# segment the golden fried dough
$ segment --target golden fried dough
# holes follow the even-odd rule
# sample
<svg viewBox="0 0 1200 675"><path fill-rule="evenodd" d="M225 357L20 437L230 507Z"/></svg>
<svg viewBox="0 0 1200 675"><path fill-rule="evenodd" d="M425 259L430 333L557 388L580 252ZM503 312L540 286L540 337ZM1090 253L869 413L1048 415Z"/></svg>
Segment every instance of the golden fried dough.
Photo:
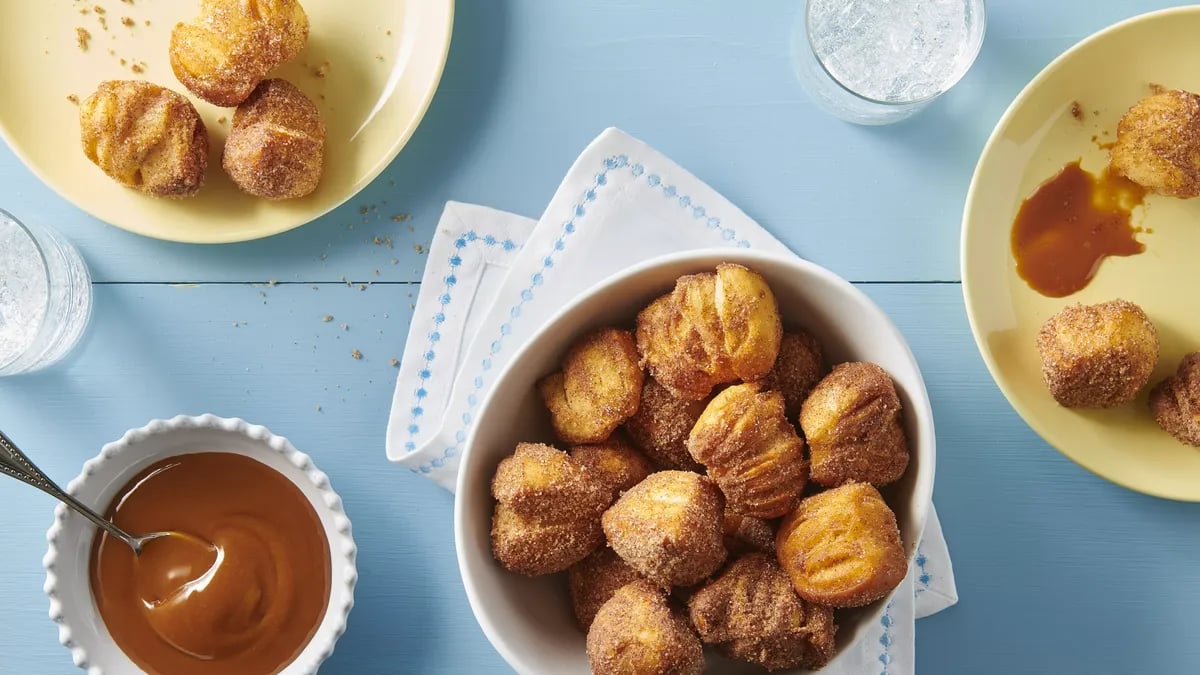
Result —
<svg viewBox="0 0 1200 675"><path fill-rule="evenodd" d="M907 562L895 515L874 486L864 483L849 483L805 498L780 524L776 542L776 553L781 566L789 575L798 594L807 601L835 608L859 607L884 597L902 581L907 572Z"/></svg>
<svg viewBox="0 0 1200 675"><path fill-rule="evenodd" d="M726 655L774 670L797 668L820 669L833 657L836 627L831 609L806 602L798 597L788 576L772 555L753 553L736 560L719 576L693 595L688 604L691 621L704 643L717 645Z"/></svg>
<svg viewBox="0 0 1200 675"><path fill-rule="evenodd" d="M803 404L799 420L810 448L810 476L813 481L824 486L835 486L851 481L865 482L881 486L898 480L906 470L909 460L909 452L901 418L901 404L893 382L888 374L877 365L864 362L841 363L818 384Z"/></svg>
<svg viewBox="0 0 1200 675"><path fill-rule="evenodd" d="M689 400L677 397L654 379L649 377L645 382L638 412L627 421L625 428L636 445L663 468L696 471L703 471L702 467L692 458L687 449L687 436L706 407L705 400Z"/></svg>
<svg viewBox="0 0 1200 675"><path fill-rule="evenodd" d="M803 442L785 416L783 396L777 392L760 391L760 384L749 383L731 386L721 392L708 405L689 436L688 449L693 458L704 465L725 496L729 510L758 518L773 518L783 515L792 509L805 486L808 476L808 465L803 456Z"/></svg>
<svg viewBox="0 0 1200 675"><path fill-rule="evenodd" d="M756 272L738 264L722 263L716 267L715 304L724 336L725 350L729 357L732 369L740 380L751 381L764 377L772 368L778 357L782 335L782 323L776 300L765 279Z"/></svg>
<svg viewBox="0 0 1200 675"><path fill-rule="evenodd" d="M269 72L298 55L308 41L309 23L305 12L297 0L203 0L199 17L189 23L177 23L171 34L169 52L172 69L181 83L197 96L215 105L229 107L241 104Z"/></svg>
<svg viewBox="0 0 1200 675"><path fill-rule="evenodd" d="M774 553L775 531L768 521L736 513L730 510L727 505L724 514L723 526L725 546L731 556L754 552Z"/></svg>
<svg viewBox="0 0 1200 675"><path fill-rule="evenodd" d="M1176 374L1160 382L1151 392L1149 404L1159 426L1180 441L1193 446L1200 446L1200 352L1194 352L1184 357L1178 367Z"/></svg>
<svg viewBox="0 0 1200 675"><path fill-rule="evenodd" d="M610 488L615 494L619 494L631 488L652 473L654 468L646 456L615 435L603 443L575 446L570 451L570 456Z"/></svg>
<svg viewBox="0 0 1200 675"><path fill-rule="evenodd" d="M637 411L644 381L644 374L639 365L633 337L629 332L613 328L605 328L586 335L571 346L565 358L562 371L544 378L537 384L543 400L550 411L552 424L557 436L568 443L597 443L606 440L616 428Z"/></svg>
<svg viewBox="0 0 1200 675"><path fill-rule="evenodd" d="M737 379L724 348L724 341L715 304L715 290L716 278L714 274L698 274L679 277L673 291L655 300L638 314L636 327L637 345L642 365L648 369L651 376L677 397L689 400L698 400L707 397L715 385Z"/></svg>
<svg viewBox="0 0 1200 675"><path fill-rule="evenodd" d="M271 79L263 81L235 111L229 135L223 150L222 167L231 178L245 193L269 199L288 199L306 196L316 189L322 175L326 129L316 105L294 86L285 80Z"/></svg>
<svg viewBox="0 0 1200 675"><path fill-rule="evenodd" d="M205 127L193 105L181 95L146 81L103 81L97 89L80 104L81 141L85 155L111 178L123 185L156 196L178 197L194 195L203 184L208 154L208 139Z"/></svg>
<svg viewBox="0 0 1200 675"><path fill-rule="evenodd" d="M493 519L492 537L493 555L506 569L529 576L534 576L563 571L586 556L605 541L599 519L612 500L612 490L565 453L545 445L521 442L512 455L501 461L492 482L492 494L497 503Z"/></svg>
<svg viewBox="0 0 1200 675"><path fill-rule="evenodd" d="M816 338L806 331L784 333L780 345L779 354L772 368L760 382L765 390L779 391L784 397L786 414L790 418L794 418L799 414L803 402L815 386L827 372L824 363L822 349Z"/></svg>
<svg viewBox="0 0 1200 675"><path fill-rule="evenodd" d="M782 326L775 298L761 275L739 265L721 264L716 272L683 276L678 279L672 292L657 299L639 313L637 323L637 344L642 363L657 381L678 397L690 400L705 399L716 385L735 381L760 379L769 372L778 355Z"/></svg>
<svg viewBox="0 0 1200 675"><path fill-rule="evenodd" d="M1041 358L1043 378L1051 394L1060 405L1070 408L1109 408L1129 403L1146 384L1158 360L1159 342L1156 329L1139 305L1119 299L1094 305L1071 304L1046 321L1037 335L1037 344Z"/></svg>
<svg viewBox="0 0 1200 675"><path fill-rule="evenodd" d="M620 497L602 516L603 529L610 546L632 567L653 582L666 586L689 585L702 580L718 568L726 556L723 541L723 518L724 500L720 491L710 479L691 472L663 471L651 475Z"/></svg>
<svg viewBox="0 0 1200 675"><path fill-rule="evenodd" d="M1182 90L1171 90L1144 98L1127 111L1118 124L1116 142L1111 152L1111 166L1119 173L1152 192L1182 198L1200 197L1200 96Z"/></svg>
<svg viewBox="0 0 1200 675"><path fill-rule="evenodd" d="M581 561L571 566L568 572L569 591L575 616L581 628L586 632L589 628L596 614L602 605L607 602L619 588L643 578L626 563L609 547L602 545Z"/></svg>
<svg viewBox="0 0 1200 675"><path fill-rule="evenodd" d="M598 610L587 636L587 653L592 672L597 675L697 675L703 672L704 662L702 645L684 617L672 609L663 591L643 580L623 586Z"/></svg>

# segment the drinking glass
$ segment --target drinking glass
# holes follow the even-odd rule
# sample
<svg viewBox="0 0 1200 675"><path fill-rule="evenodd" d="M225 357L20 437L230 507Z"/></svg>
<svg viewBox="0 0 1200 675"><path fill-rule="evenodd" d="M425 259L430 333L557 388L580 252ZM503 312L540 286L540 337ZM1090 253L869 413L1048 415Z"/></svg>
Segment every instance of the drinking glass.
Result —
<svg viewBox="0 0 1200 675"><path fill-rule="evenodd" d="M47 227L21 221L0 208L0 376L34 372L59 362L79 341L89 322L92 305L92 291L89 271L75 247L58 233Z"/></svg>
<svg viewBox="0 0 1200 675"><path fill-rule="evenodd" d="M808 0L792 36L793 67L802 86L818 106L848 122L870 125L890 124L912 116L957 83L966 74L977 56L985 34L985 0Z"/></svg>

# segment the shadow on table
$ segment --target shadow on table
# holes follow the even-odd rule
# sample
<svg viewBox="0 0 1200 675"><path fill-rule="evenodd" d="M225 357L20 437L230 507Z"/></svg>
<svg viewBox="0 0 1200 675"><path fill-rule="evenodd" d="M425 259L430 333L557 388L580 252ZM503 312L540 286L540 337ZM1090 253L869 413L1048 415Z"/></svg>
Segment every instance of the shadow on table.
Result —
<svg viewBox="0 0 1200 675"><path fill-rule="evenodd" d="M974 171L976 161L994 127L1007 108L1027 83L1069 43L1070 39L985 38L979 57L962 81L912 118L893 125L862 128L864 132L885 143L901 145L919 157L928 161L922 166L930 185L936 187L960 183L964 191ZM991 26L992 35L1008 35L1020 32Z"/></svg>
<svg viewBox="0 0 1200 675"><path fill-rule="evenodd" d="M276 270L265 270L261 262L292 256L304 265L296 269L311 269L313 261L328 259L331 270L343 251L346 263L378 229L387 226L394 232L400 228L392 219L404 204L420 202L438 205L438 213L404 215L420 216L430 231L440 212L441 199L428 199L428 195L442 192L448 175L470 155L493 104L505 62L508 20L506 3L478 2L457 5L451 46L439 88L427 112L411 139L387 169L361 192L325 216L292 231L258 241L218 246L199 246L153 241L114 230L112 236L129 238L120 245L141 248L158 260L167 277L160 281L192 281L171 276L172 260L187 260L187 270L202 264L216 279L233 277L242 281L266 281L265 276L280 273ZM384 264L391 255L413 255L411 250L387 252ZM335 281L343 269L324 273ZM307 272L304 281L317 280Z"/></svg>
<svg viewBox="0 0 1200 675"><path fill-rule="evenodd" d="M404 496L384 504L360 501L371 491L354 487L354 479L369 480L347 473L341 481L348 515L353 519L355 539L358 546L358 580L355 590L355 604L346 631L321 671L336 674L368 675L405 672L432 672L446 656L444 652L462 641L462 636L446 635L445 628L452 623L449 596L460 594L451 533L434 527L429 530L413 528L413 518L448 525L453 498L434 485L412 479ZM399 467L393 467L395 482L408 480ZM454 628L468 631L471 626L463 625ZM396 501L404 499L404 508Z"/></svg>

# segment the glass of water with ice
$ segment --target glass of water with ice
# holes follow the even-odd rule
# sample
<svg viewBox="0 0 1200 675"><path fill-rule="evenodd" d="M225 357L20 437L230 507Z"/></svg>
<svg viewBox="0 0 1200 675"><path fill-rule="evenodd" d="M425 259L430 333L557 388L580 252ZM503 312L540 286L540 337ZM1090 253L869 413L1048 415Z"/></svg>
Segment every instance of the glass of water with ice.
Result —
<svg viewBox="0 0 1200 675"><path fill-rule="evenodd" d="M985 30L984 0L809 0L797 23L792 46L794 66L802 86L819 106L845 121L880 126L910 117L958 82L972 65L982 44Z"/></svg>
<svg viewBox="0 0 1200 675"><path fill-rule="evenodd" d="M73 245L51 229L21 222L6 211L0 210L0 376L34 372L58 362L76 345L83 334L90 318L92 303L91 279L86 265Z"/></svg>

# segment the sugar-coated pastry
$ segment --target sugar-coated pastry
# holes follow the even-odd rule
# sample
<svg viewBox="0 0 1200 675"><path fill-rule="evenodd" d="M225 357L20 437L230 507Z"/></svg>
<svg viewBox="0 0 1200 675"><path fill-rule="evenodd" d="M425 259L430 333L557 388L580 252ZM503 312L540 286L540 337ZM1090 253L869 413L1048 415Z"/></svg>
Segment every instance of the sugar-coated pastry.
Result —
<svg viewBox="0 0 1200 675"><path fill-rule="evenodd" d="M716 570L725 558L723 523L724 498L710 478L686 471L662 471L651 475L620 497L603 515L602 522L607 541L617 554L641 574L655 583L666 586L689 585L701 581Z"/></svg>
<svg viewBox="0 0 1200 675"><path fill-rule="evenodd" d="M727 504L723 524L725 546L731 557L753 552L773 553L775 544L775 530L771 523L762 519L736 513L730 510Z"/></svg>
<svg viewBox="0 0 1200 675"><path fill-rule="evenodd" d="M827 372L824 362L823 351L817 339L806 331L801 330L794 332L785 332L780 343L779 354L772 368L760 382L765 390L779 391L784 397L786 414L791 419L796 419L801 409L802 403Z"/></svg>
<svg viewBox="0 0 1200 675"><path fill-rule="evenodd" d="M831 609L807 602L798 597L789 578L772 554L752 553L738 559L691 597L688 604L690 618L704 643L716 645L727 656L759 665L769 670L800 668L820 669L833 657L836 627Z"/></svg>
<svg viewBox="0 0 1200 675"><path fill-rule="evenodd" d="M589 628L598 610L619 588L643 578L608 546L601 546L581 561L571 566L568 572L569 591L575 616L581 628L586 632Z"/></svg>
<svg viewBox="0 0 1200 675"><path fill-rule="evenodd" d="M770 371L777 357L782 334L782 325L775 297L762 276L740 265L720 264L715 272L683 276L678 279L672 292L655 300L638 315L636 336L642 363L656 380L677 397L690 400L706 398L715 386L736 381L761 379Z"/></svg>
<svg viewBox="0 0 1200 675"><path fill-rule="evenodd" d="M1073 304L1064 308L1045 322L1037 335L1037 344L1041 358L1043 378L1051 394L1060 405L1070 408L1110 408L1129 403L1147 383L1158 360L1159 342L1155 327L1140 306L1126 300L1118 299L1093 305Z"/></svg>
<svg viewBox="0 0 1200 675"><path fill-rule="evenodd" d="M805 486L808 476L808 465L803 456L804 444L785 415L783 395L773 391L761 391L760 384L748 383L727 387L709 403L689 436L688 449L693 458L704 465L725 496L728 508L735 512L760 518L775 518L783 515L793 508Z"/></svg>
<svg viewBox="0 0 1200 675"><path fill-rule="evenodd" d="M501 461L492 482L492 493L497 502L493 518L492 539L493 556L507 569L530 577L562 571L586 556L605 541L599 518L612 501L612 490L564 452L544 445L521 442L512 455Z"/></svg>
<svg viewBox="0 0 1200 675"><path fill-rule="evenodd" d="M147 82L114 80L104 82L80 104L81 141L84 154L112 179L125 186L156 196L180 197L194 195L203 184L209 146L205 126L191 102L180 94Z"/></svg>
<svg viewBox="0 0 1200 675"><path fill-rule="evenodd" d="M263 81L235 111L223 154L222 166L231 179L247 194L274 200L304 197L315 190L322 176L326 129L316 105L296 87L284 80L271 79Z"/></svg>
<svg viewBox="0 0 1200 675"><path fill-rule="evenodd" d="M642 396L638 412L627 421L625 428L634 443L663 468L696 471L703 471L703 467L692 458L687 449L688 435L706 406L706 401L684 399L675 395L652 378L647 378L642 391Z"/></svg>
<svg viewBox="0 0 1200 675"><path fill-rule="evenodd" d="M171 34L169 49L170 63L177 78L190 92L215 105L229 107L240 105L269 72L298 55L308 40L309 24L307 16L297 0L202 0L200 16L190 22L177 24Z"/></svg>
<svg viewBox="0 0 1200 675"><path fill-rule="evenodd" d="M663 590L645 581L638 581L622 587L598 611L587 634L586 649L592 672L596 675L700 675L704 666L703 647L685 618L672 608Z"/></svg>
<svg viewBox="0 0 1200 675"><path fill-rule="evenodd" d="M1132 107L1120 120L1117 127L1117 140L1111 151L1111 166L1119 173L1152 192L1182 198L1200 197L1200 95L1180 90L1170 90L1144 98Z"/></svg>
<svg viewBox="0 0 1200 675"><path fill-rule="evenodd" d="M1151 392L1149 404L1158 425L1181 442L1195 446L1200 446L1200 352L1194 352L1184 357L1179 365L1175 374L1159 383Z"/></svg>
<svg viewBox="0 0 1200 675"><path fill-rule="evenodd" d="M605 327L586 335L572 345L563 362L563 369L544 378L538 384L540 393L551 414L551 422L557 436L566 442L575 444L598 443L607 440L616 428L637 412L645 374L640 368L633 336L627 331Z"/></svg>
<svg viewBox="0 0 1200 675"><path fill-rule="evenodd" d="M608 440L602 443L574 446L570 451L570 456L603 482L618 495L633 487L654 471L654 467L646 456L615 434Z"/></svg>
<svg viewBox="0 0 1200 675"><path fill-rule="evenodd" d="M772 368L778 357L782 336L782 324L777 302L765 279L758 273L739 264L723 263L716 267L715 303L731 368L739 380L752 381L764 377Z"/></svg>
<svg viewBox="0 0 1200 675"><path fill-rule="evenodd" d="M880 486L896 481L905 473L909 460L909 451L901 417L901 403L892 380L883 369L873 363L854 362L840 364L816 386L803 404L799 420L810 449L810 479L823 486L835 486L851 481L865 482Z"/></svg>
<svg viewBox="0 0 1200 675"><path fill-rule="evenodd" d="M805 498L796 509L781 522L776 539L776 555L800 597L815 604L837 608L859 607L883 598L902 581L907 572L907 560L895 516L875 487L865 483L849 483Z"/></svg>

